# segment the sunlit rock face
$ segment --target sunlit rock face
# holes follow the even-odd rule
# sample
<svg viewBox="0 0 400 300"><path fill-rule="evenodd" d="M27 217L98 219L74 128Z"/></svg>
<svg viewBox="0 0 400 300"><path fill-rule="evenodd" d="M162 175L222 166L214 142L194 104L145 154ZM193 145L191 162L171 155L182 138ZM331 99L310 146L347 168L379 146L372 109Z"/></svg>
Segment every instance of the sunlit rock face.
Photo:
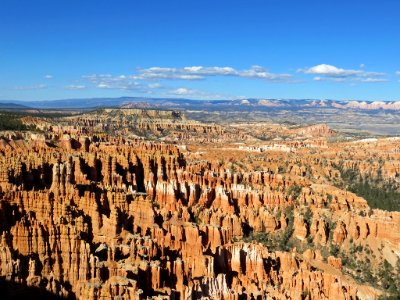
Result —
<svg viewBox="0 0 400 300"><path fill-rule="evenodd" d="M96 126L106 126L102 121L85 117L78 120L86 126L59 127L35 120L44 129L53 126L46 136L27 134L15 137L5 136L0 141L0 279L26 286L39 288L57 296L84 299L105 299L117 297L124 299L260 299L373 299L383 292L368 281L354 281L349 264L350 259L369 260L373 275L385 259L394 267L400 252L400 213L370 209L366 200L333 183L342 179L337 165L372 177L377 174L389 180L397 178L400 171L399 153L391 151L400 145L396 140L383 140L373 145L366 143L329 143L321 138L337 134L324 125L311 126L293 130L282 129L285 134L304 135L306 139L316 138L312 147L298 141L286 142L289 152L282 151L282 147L266 148L263 144L239 149L238 145L229 143L229 130L216 126L204 126L181 119L185 126L164 121L172 116L154 113L156 118L165 118L156 124L148 122L138 123L154 131L167 128L183 135L198 131L217 136L222 144L195 143L187 147L128 138L122 135L86 134ZM377 164L364 159L368 152L391 158Z"/></svg>

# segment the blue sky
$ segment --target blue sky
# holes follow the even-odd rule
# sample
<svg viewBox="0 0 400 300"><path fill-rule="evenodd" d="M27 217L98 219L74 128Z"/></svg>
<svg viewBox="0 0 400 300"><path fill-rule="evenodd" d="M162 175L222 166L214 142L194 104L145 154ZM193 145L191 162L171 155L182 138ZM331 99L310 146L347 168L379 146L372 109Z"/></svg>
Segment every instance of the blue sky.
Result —
<svg viewBox="0 0 400 300"><path fill-rule="evenodd" d="M291 98L400 100L400 0L301 1L297 0L249 0L245 1L205 0L113 1L67 0L0 0L0 100L37 100L94 97L140 96L149 97L181 97L199 99L244 98Z"/></svg>

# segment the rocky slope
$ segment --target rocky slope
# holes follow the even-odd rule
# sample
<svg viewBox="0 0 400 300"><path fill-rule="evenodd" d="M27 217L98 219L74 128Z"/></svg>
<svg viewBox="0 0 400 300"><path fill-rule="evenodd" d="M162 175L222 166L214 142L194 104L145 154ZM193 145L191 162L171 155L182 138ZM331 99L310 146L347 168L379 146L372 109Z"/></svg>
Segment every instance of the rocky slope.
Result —
<svg viewBox="0 0 400 300"><path fill-rule="evenodd" d="M368 142L325 143L323 147L301 147L295 152L283 152L268 149L259 153L238 150L238 144L197 144L186 147L129 138L120 134L88 133L95 126L50 125L39 121L44 133L2 133L0 144L0 279L26 287L35 287L61 297L84 299L114 298L131 299L267 299L374 299L383 294L394 293L399 283L400 213L371 209L365 199L342 188L344 170L357 170L360 174L396 183L400 173L400 140L384 139ZM323 125L296 130L289 134L320 137L335 134ZM94 121L80 116L82 124ZM186 127L182 132L191 132L192 128Z"/></svg>

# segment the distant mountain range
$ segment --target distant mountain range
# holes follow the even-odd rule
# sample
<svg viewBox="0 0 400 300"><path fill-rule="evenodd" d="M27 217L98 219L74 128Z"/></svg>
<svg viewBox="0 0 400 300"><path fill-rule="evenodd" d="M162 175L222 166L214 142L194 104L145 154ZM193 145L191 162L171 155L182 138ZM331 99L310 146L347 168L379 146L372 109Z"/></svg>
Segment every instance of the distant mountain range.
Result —
<svg viewBox="0 0 400 300"><path fill-rule="evenodd" d="M28 106L20 104L13 103L0 101L0 109L27 109L28 107Z"/></svg>
<svg viewBox="0 0 400 300"><path fill-rule="evenodd" d="M102 107L132 107L149 108L172 109L199 110L215 110L224 109L237 111L238 110L252 111L253 110L270 110L277 109L281 110L322 108L362 110L400 110L400 101L393 101L389 102L379 101L356 101L301 99L249 99L227 100L196 100L180 98L154 98L132 97L121 97L119 98L95 98L73 99L54 100L42 101L20 101L0 100L0 109L26 109L30 108L41 109L82 109Z"/></svg>

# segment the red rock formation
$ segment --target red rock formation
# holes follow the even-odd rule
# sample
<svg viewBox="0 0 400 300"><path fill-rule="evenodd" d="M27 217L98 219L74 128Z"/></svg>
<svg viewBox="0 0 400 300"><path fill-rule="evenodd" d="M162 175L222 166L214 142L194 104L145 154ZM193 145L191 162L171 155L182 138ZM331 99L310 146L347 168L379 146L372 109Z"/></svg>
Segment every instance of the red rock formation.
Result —
<svg viewBox="0 0 400 300"><path fill-rule="evenodd" d="M81 117L79 128L66 127L53 128L54 139L39 144L29 136L17 140L3 139L0 145L0 276L6 280L42 288L62 297L73 296L82 299L94 299L120 297L125 299L168 298L244 299L273 297L277 299L356 299L364 289L341 272L346 266L343 259L325 253L338 244L346 255L351 245L369 246L376 255L383 246L387 258L394 266L396 253L400 246L400 214L369 209L366 201L354 194L334 187L330 178L340 178L335 167L337 151L321 148L317 156L311 155L306 147L300 151L291 153L262 153L252 156L242 151L204 148L204 152L185 150L184 156L179 147L168 144L148 142L103 134L86 135L87 127L106 126L101 119ZM365 170L361 155L357 161L345 160L344 167ZM213 132L220 129L189 124L183 130ZM399 166L394 162L383 165L388 177L393 176ZM377 256L373 263L377 265L383 261L383 256ZM152 130L159 130L158 125L147 123ZM380 293L371 287L373 297ZM182 125L167 123L166 128ZM285 239L287 243L282 247L279 242ZM63 138L64 130L70 135ZM305 207L311 212L306 216Z"/></svg>

